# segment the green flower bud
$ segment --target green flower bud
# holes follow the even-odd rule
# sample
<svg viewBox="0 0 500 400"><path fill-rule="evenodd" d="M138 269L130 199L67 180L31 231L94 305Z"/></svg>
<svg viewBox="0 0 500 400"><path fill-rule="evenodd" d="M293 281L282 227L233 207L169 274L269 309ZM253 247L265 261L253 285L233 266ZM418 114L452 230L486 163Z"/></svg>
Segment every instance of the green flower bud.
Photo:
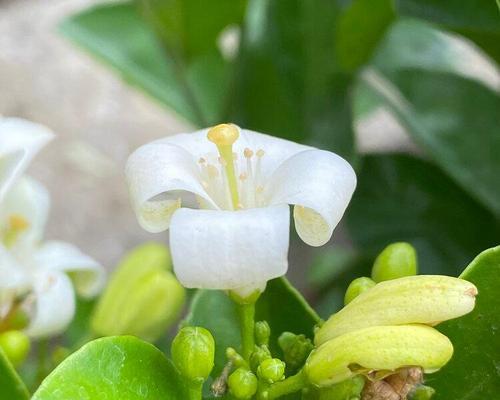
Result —
<svg viewBox="0 0 500 400"><path fill-rule="evenodd" d="M266 345L262 345L255 348L254 352L251 354L250 361L250 366L252 370L253 371L257 371L259 365L265 360L273 358L269 349Z"/></svg>
<svg viewBox="0 0 500 400"><path fill-rule="evenodd" d="M255 337L257 345L268 345L269 343L269 339L271 334L271 330L269 324L265 321L259 321L255 323Z"/></svg>
<svg viewBox="0 0 500 400"><path fill-rule="evenodd" d="M316 395L317 400L360 400L363 389L365 384L365 379L359 375L352 378L343 381L326 388L316 389L318 392L317 397Z"/></svg>
<svg viewBox="0 0 500 400"><path fill-rule="evenodd" d="M389 245L379 254L374 263L372 271L372 279L376 282L380 282L407 276L413 276L417 274L418 268L417 255L415 249L411 244L404 242L397 242Z"/></svg>
<svg viewBox="0 0 500 400"><path fill-rule="evenodd" d="M7 331L0 334L0 346L9 360L13 366L17 367L21 365L25 360L29 352L31 346L29 337L21 331L11 330L12 331Z"/></svg>
<svg viewBox="0 0 500 400"><path fill-rule="evenodd" d="M283 352L285 361L288 366L294 370L302 365L314 347L310 339L308 339L304 334L296 335L290 332L283 332L278 339L278 343Z"/></svg>
<svg viewBox="0 0 500 400"><path fill-rule="evenodd" d="M137 336L149 341L156 341L178 317L185 300L185 290L170 271L171 265L168 249L164 245L149 243L138 247L126 256L113 274L107 287L99 301L91 321L92 330L99 336L123 335L127 334Z"/></svg>
<svg viewBox="0 0 500 400"><path fill-rule="evenodd" d="M329 318L315 334L315 343L317 347L328 340L349 332L372 326L382 326L411 324L416 323L434 325L443 321L459 317L468 313L473 310L477 293L476 287L471 283L462 279L443 276L422 275L401 278L380 283L357 297L340 311Z"/></svg>
<svg viewBox="0 0 500 400"><path fill-rule="evenodd" d="M413 392L410 397L410 400L430 400L433 396L435 394L435 390L431 387L423 385L418 385Z"/></svg>
<svg viewBox="0 0 500 400"><path fill-rule="evenodd" d="M376 371L393 371L406 366L419 366L427 373L436 372L448 362L453 353L453 346L448 338L433 328L423 325L403 325L401 326L379 326L362 329L344 334L328 341L313 351L306 362L305 373L310 383L317 386L327 386L351 378L356 375Z"/></svg>
<svg viewBox="0 0 500 400"><path fill-rule="evenodd" d="M226 350L226 358L232 362L235 367L238 367L247 366L246 362L243 358L234 348L230 347L229 346Z"/></svg>
<svg viewBox="0 0 500 400"><path fill-rule="evenodd" d="M376 285L376 284L373 280L367 277L361 277L356 279L351 282L346 291L344 299L344 304L348 304L362 293Z"/></svg>
<svg viewBox="0 0 500 400"><path fill-rule="evenodd" d="M238 368L229 376L228 381L228 385L231 393L234 397L238 399L245 400L252 398L256 392L258 387L258 381L256 376L252 372L247 369L243 368Z"/></svg>
<svg viewBox="0 0 500 400"><path fill-rule="evenodd" d="M184 327L179 332L174 339L172 343L171 350L172 359L174 364L182 375L187 379L191 381L202 381L206 380L212 370L214 365L215 349L215 343L213 337L209 331L201 327Z"/></svg>
<svg viewBox="0 0 500 400"><path fill-rule="evenodd" d="M273 383L284 379L285 369L286 366L284 362L276 358L270 358L272 359L267 359L262 362L259 366L257 370L257 375L262 379L269 383Z"/></svg>

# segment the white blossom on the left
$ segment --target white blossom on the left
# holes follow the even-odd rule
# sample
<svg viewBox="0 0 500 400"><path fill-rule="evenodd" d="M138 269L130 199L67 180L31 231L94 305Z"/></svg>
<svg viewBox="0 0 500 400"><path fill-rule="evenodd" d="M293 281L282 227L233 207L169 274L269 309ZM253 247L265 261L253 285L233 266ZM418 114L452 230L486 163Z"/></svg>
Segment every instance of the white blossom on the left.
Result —
<svg viewBox="0 0 500 400"><path fill-rule="evenodd" d="M53 133L46 127L21 119L0 117L0 328L8 325L8 319L16 312L25 313L28 318L28 324L24 331L33 338L46 337L59 334L70 324L75 312L75 289L81 296L90 297L96 295L102 288L105 279L104 268L92 258L84 254L73 245L58 241L42 241L50 204L49 194L41 184L23 174L30 162L37 152L53 138Z"/></svg>

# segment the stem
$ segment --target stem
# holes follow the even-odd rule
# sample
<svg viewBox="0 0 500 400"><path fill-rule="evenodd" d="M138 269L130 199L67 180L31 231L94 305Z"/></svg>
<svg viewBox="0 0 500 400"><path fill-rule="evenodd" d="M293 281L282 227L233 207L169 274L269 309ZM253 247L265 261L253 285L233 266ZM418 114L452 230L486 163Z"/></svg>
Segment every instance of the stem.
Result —
<svg viewBox="0 0 500 400"><path fill-rule="evenodd" d="M245 361L249 362L251 354L254 350L255 342L254 344L255 307L255 303L247 304L237 304L237 308L240 324L241 335L242 343L242 355Z"/></svg>
<svg viewBox="0 0 500 400"><path fill-rule="evenodd" d="M194 382L190 382L186 385L187 387L187 393L188 397L187 400L201 400L202 398L202 394L203 382L199 382L193 381Z"/></svg>
<svg viewBox="0 0 500 400"><path fill-rule="evenodd" d="M42 339L38 342L37 363L37 373L36 371L37 382L41 383L45 378L48 374L49 365L48 367L49 339Z"/></svg>
<svg viewBox="0 0 500 400"><path fill-rule="evenodd" d="M304 388L307 383L302 370L296 374L282 381L274 383L269 387L268 392L268 399L270 400L284 396L284 395L296 392Z"/></svg>

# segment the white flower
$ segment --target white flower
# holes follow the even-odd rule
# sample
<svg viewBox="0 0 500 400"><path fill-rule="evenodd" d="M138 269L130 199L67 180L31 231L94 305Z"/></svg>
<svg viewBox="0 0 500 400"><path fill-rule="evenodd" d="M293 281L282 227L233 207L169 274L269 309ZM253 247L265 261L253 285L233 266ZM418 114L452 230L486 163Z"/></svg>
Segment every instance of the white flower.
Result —
<svg viewBox="0 0 500 400"><path fill-rule="evenodd" d="M189 134L180 134L165 138L140 147L129 158L126 170L133 206L141 226L151 232L160 232L170 228L170 243L176 275L183 285L189 287L243 291L254 288L262 288L268 280L284 275L287 270L287 255L289 243L289 204L294 206L295 226L300 237L309 245L320 246L327 242L342 217L356 186L356 176L350 164L336 154L239 128L234 125L224 124Z"/></svg>
<svg viewBox="0 0 500 400"><path fill-rule="evenodd" d="M72 319L75 311L74 285L77 291L84 296L93 296L100 290L104 282L104 270L96 261L80 252L76 247L66 243L54 241L42 242L43 233L50 205L49 196L45 188L34 180L20 176L38 150L54 136L47 128L19 119L0 119L0 192L2 196L0 203L0 321L4 322L18 309L27 313L29 321L26 331L31 337L42 337L57 334L63 331Z"/></svg>

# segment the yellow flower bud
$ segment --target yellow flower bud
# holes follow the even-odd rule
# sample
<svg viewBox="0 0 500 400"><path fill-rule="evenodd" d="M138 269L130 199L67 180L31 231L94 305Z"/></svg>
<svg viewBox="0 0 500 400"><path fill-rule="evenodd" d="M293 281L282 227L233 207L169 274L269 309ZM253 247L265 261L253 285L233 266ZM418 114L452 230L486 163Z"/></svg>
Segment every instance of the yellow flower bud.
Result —
<svg viewBox="0 0 500 400"><path fill-rule="evenodd" d="M305 373L310 383L322 387L331 385L360 374L367 374L374 371L380 371L391 372L403 367L414 366L419 366L427 373L435 372L444 366L450 359L453 353L453 346L448 338L433 328L423 325L404 325L400 326L376 326L358 330L344 334L328 341L312 352L305 365Z"/></svg>
<svg viewBox="0 0 500 400"><path fill-rule="evenodd" d="M115 271L108 285L97 306L91 322L92 330L97 334L103 336L122 335L126 334L135 335L149 341L154 341L165 332L170 324L177 318L185 300L185 290L170 271L171 263L168 249L163 245L152 243L148 243L137 248L127 255Z"/></svg>
<svg viewBox="0 0 500 400"><path fill-rule="evenodd" d="M383 326L419 323L420 324L435 325L443 321L459 317L468 313L473 310L477 293L476 287L470 282L457 278L442 276L421 275L423 276L411 276L382 282L357 297L340 311L330 317L316 333L314 343L318 346L330 339L334 338L349 332L372 326Z"/></svg>

